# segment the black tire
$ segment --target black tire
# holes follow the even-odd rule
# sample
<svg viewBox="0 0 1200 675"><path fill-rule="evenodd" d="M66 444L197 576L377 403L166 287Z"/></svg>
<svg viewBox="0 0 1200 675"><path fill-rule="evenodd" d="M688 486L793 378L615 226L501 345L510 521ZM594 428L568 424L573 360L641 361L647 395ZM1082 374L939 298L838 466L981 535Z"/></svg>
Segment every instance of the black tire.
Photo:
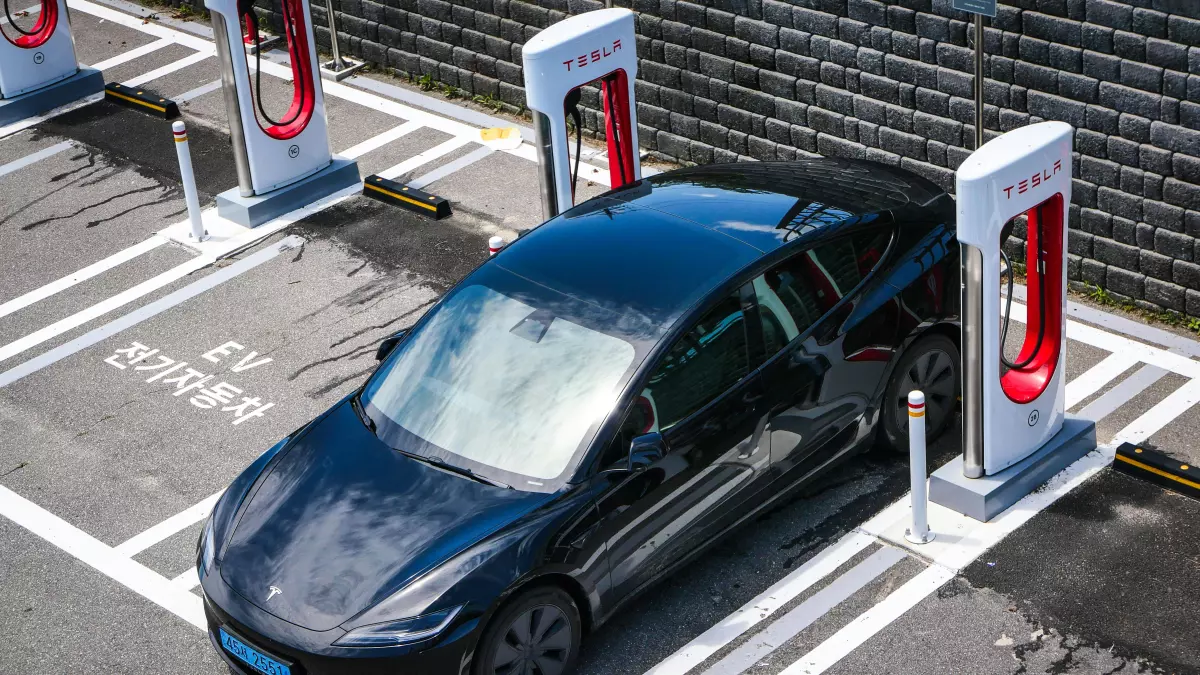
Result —
<svg viewBox="0 0 1200 675"><path fill-rule="evenodd" d="M573 670L578 656L582 635L579 611L570 595L555 586L540 586L522 593L507 602L489 622L475 650L471 675L569 675Z"/></svg>
<svg viewBox="0 0 1200 675"><path fill-rule="evenodd" d="M921 338L905 351L892 375L881 404L881 417L883 440L895 451L907 454L909 450L907 404L908 392L919 388L926 396L926 441L931 443L939 438L951 424L954 418L959 390L961 361L959 352L953 341L945 335L937 334Z"/></svg>

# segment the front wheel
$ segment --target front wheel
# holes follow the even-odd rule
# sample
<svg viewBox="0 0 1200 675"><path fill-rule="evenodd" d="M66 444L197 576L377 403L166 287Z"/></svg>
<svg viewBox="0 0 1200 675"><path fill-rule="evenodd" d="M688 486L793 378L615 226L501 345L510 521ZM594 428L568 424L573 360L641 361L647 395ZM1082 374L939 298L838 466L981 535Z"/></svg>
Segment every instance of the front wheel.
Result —
<svg viewBox="0 0 1200 675"><path fill-rule="evenodd" d="M582 631L578 609L569 594L556 587L539 587L519 595L501 608L489 623L476 647L472 675L568 675L573 669L578 655Z"/></svg>
<svg viewBox="0 0 1200 675"><path fill-rule="evenodd" d="M959 388L960 354L953 341L945 335L931 335L920 339L906 350L892 375L882 403L882 420L885 439L889 446L898 452L907 453L909 449L907 399L910 391L919 390L924 393L926 404L925 426L927 443L931 443L940 437L952 422Z"/></svg>

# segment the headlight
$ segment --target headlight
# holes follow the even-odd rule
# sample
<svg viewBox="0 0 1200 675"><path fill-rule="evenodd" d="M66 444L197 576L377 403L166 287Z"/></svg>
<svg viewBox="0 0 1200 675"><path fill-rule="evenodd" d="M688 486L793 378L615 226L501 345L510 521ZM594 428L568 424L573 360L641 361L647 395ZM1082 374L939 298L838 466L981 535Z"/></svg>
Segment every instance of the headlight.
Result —
<svg viewBox="0 0 1200 675"><path fill-rule="evenodd" d="M205 525L198 543L197 558L197 568L198 576L203 577L213 562L215 557L215 546L214 542L212 518L210 514L210 518L206 519Z"/></svg>
<svg viewBox="0 0 1200 675"><path fill-rule="evenodd" d="M462 605L417 617L370 625L354 629L335 642L335 646L352 647L387 647L407 644L436 636L445 630L462 609Z"/></svg>

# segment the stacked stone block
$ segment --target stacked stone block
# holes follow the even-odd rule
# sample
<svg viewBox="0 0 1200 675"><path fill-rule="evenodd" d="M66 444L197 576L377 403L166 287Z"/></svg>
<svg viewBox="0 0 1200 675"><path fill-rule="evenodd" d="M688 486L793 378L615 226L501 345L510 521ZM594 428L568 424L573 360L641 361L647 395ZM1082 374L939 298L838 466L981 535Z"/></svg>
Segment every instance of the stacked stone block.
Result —
<svg viewBox="0 0 1200 675"><path fill-rule="evenodd" d="M791 159L814 154L869 159L909 169L951 189L954 171L974 147L973 38L969 15L951 10L951 0L614 0L638 12L639 79L636 84L641 147L683 162ZM985 137L1042 120L1062 120L1076 127L1069 272L1071 281L1099 286L1121 299L1200 317L1200 0L1004 0L985 33ZM336 0L341 48L376 64L524 108L521 46L541 29L570 15L603 7L594 0ZM602 128L598 91L585 90L585 126L595 133ZM319 41L328 44L323 3L313 6ZM1019 258L1024 248L1021 226L1007 245ZM260 12L278 22L265 0L260 0Z"/></svg>

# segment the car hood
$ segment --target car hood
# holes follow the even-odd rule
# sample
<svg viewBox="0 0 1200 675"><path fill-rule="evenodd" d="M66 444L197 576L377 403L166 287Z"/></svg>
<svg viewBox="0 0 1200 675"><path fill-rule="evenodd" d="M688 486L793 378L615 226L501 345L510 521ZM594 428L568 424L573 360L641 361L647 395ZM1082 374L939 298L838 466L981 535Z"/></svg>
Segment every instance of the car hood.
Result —
<svg viewBox="0 0 1200 675"><path fill-rule="evenodd" d="M347 399L288 447L252 492L221 555L221 576L231 588L273 616L311 630L324 631L338 626L391 594L406 582L547 502L553 496L485 485L429 466L400 454L378 440L360 421Z"/></svg>

